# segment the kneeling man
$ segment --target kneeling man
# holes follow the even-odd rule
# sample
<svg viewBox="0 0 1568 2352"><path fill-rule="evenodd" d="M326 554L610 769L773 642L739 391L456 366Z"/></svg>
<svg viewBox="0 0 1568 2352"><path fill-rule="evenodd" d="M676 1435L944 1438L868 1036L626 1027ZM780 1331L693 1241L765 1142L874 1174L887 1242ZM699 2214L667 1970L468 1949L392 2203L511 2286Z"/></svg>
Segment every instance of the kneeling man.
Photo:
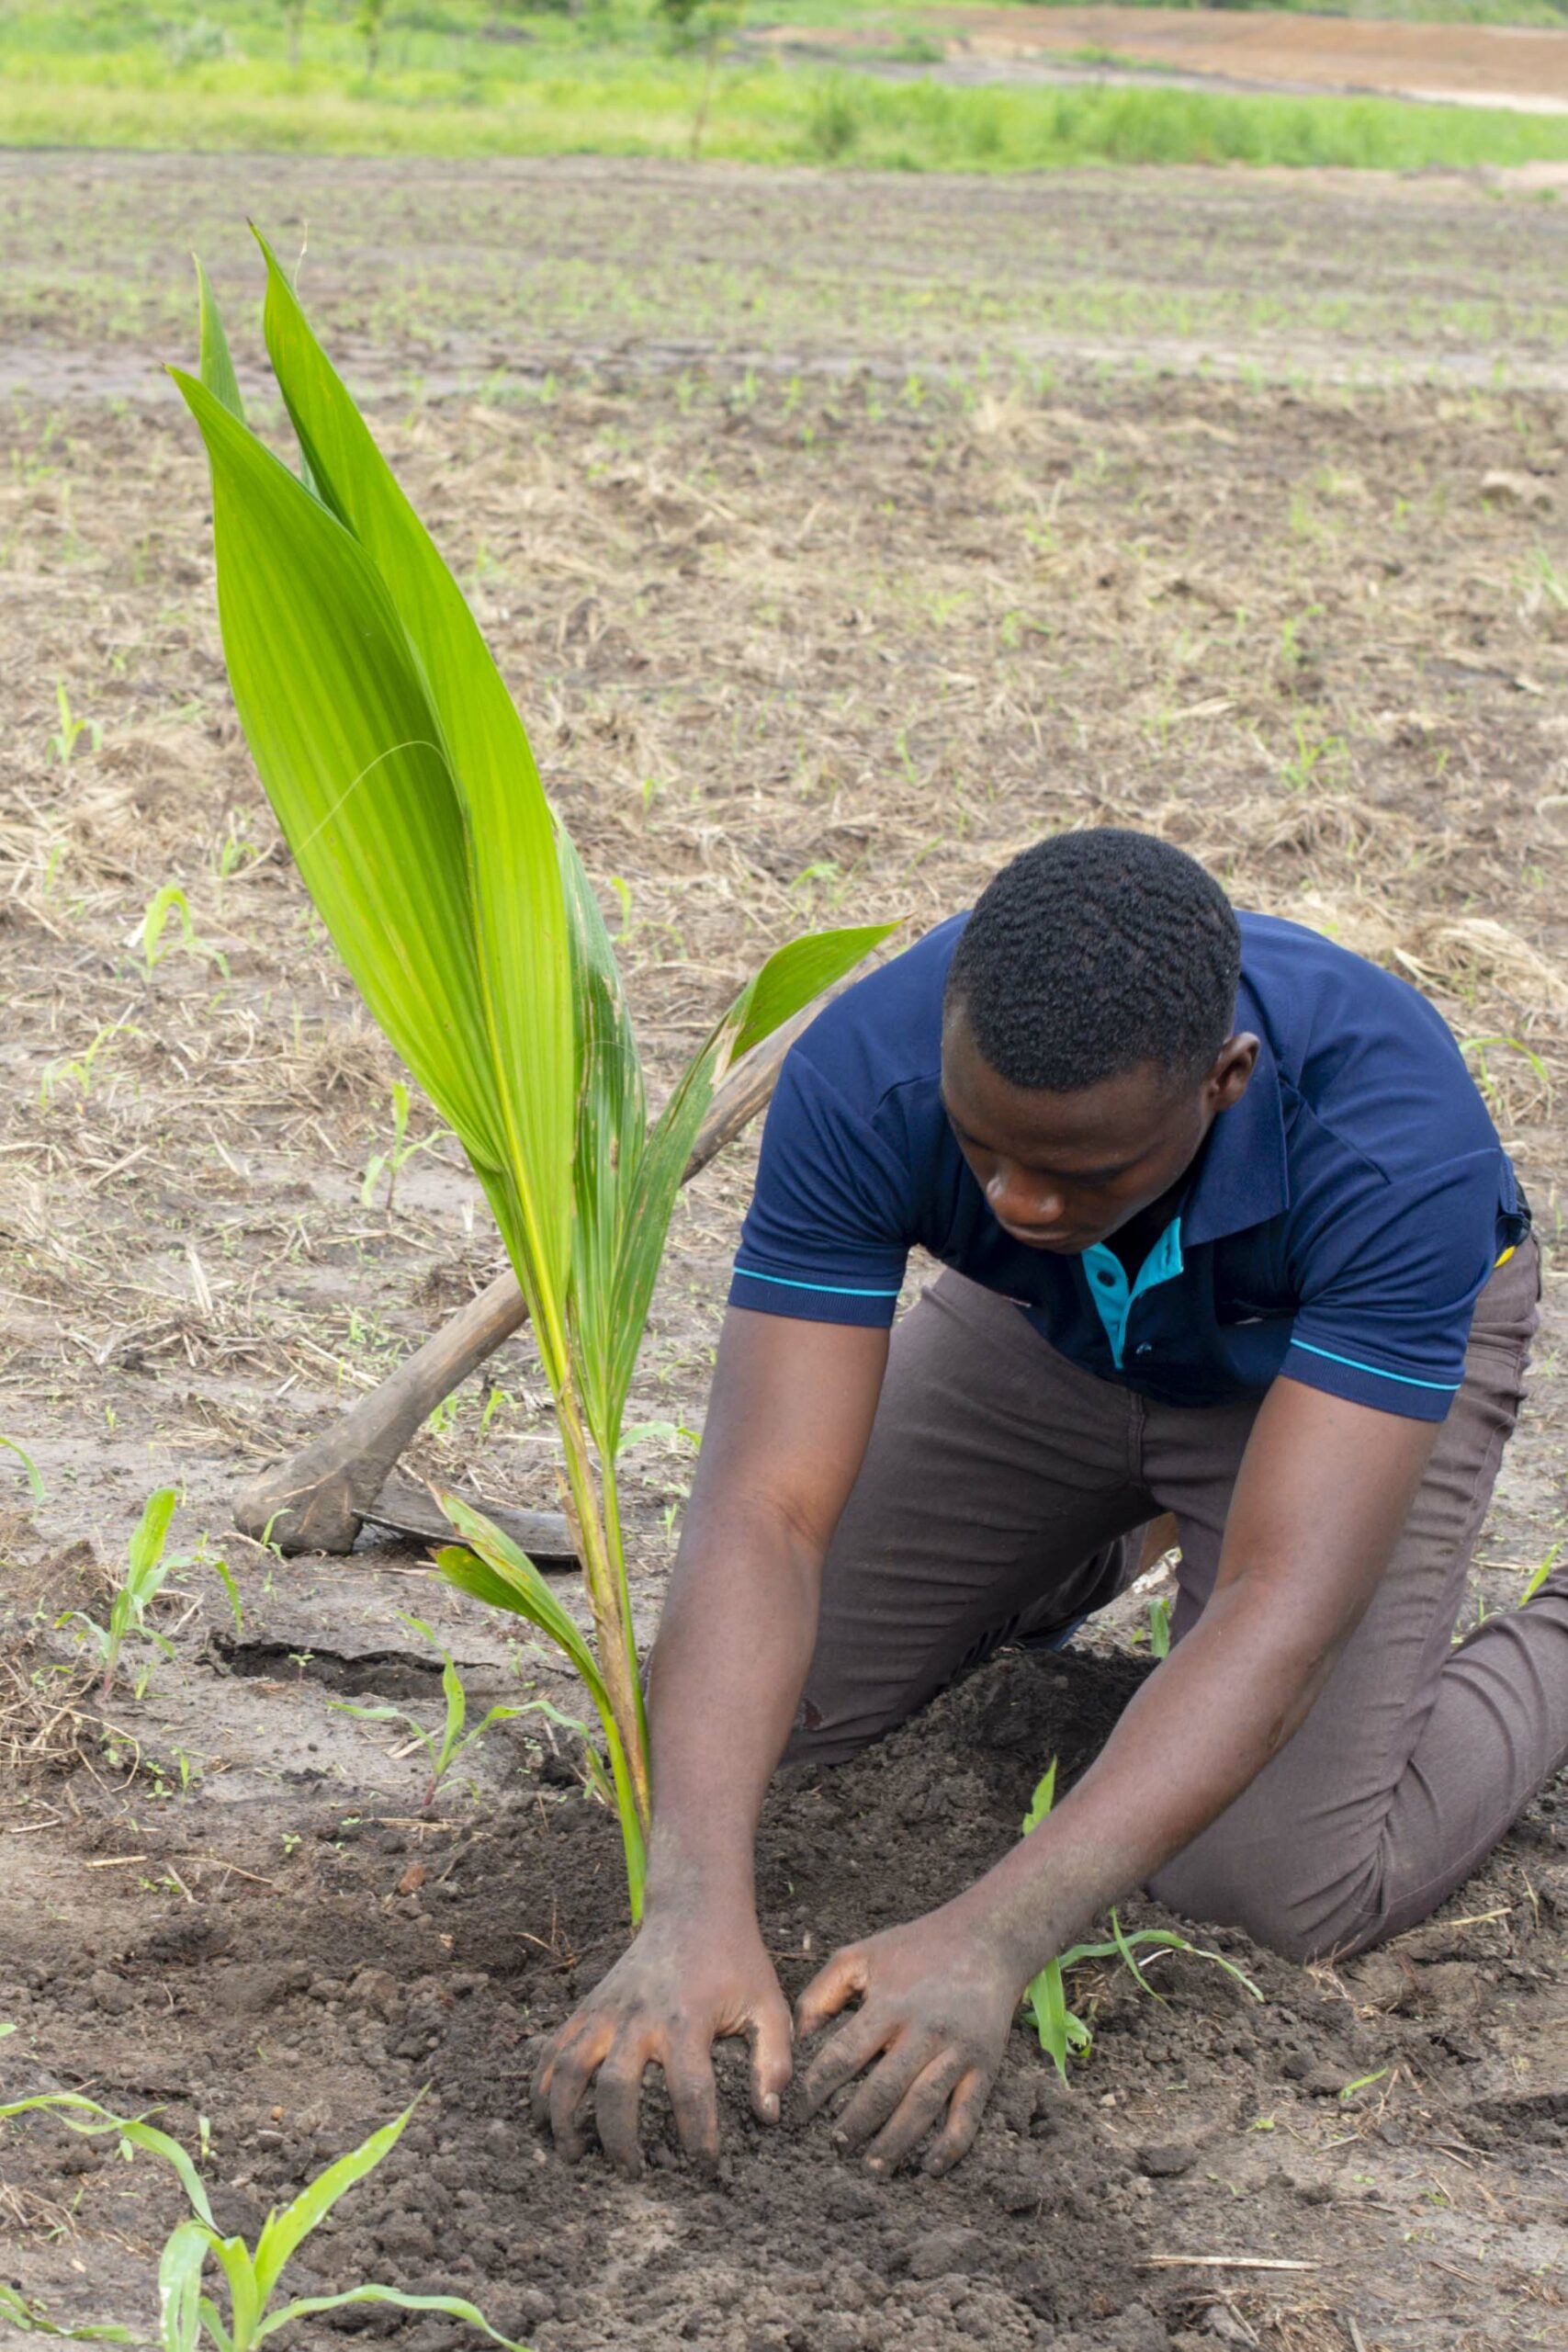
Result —
<svg viewBox="0 0 1568 2352"><path fill-rule="evenodd" d="M801 1999L795 2030L808 2035L859 1996L804 2077L813 2109L861 2076L834 2128L880 2165L913 2153L941 2173L971 2145L1026 1981L1106 1907L1140 1884L1195 1920L1235 1924L1290 1957L1351 1953L1422 1918L1475 1867L1568 1752L1568 1574L1454 1648L1469 1561L1517 1413L1540 1291L1539 1251L1515 1176L1451 1034L1414 989L1302 927L1243 912L1190 857L1148 835L1106 829L1048 838L1001 871L978 901L828 1007L790 1053L772 1107L721 1341L700 1464L650 1675L655 1813L645 1924L631 1949L545 2050L535 2097L569 2154L581 2149L586 2094L610 2159L635 2172L643 2071L661 2065L687 2152L710 2157L717 2143L713 2038L749 2035L756 2112L772 2120L792 2071L792 2023L754 1916L753 1836L780 1756L838 1762L882 1735L1003 1639L1049 1640L1125 1587L1151 1521L1171 1513L1181 1558L1170 1652L1139 1690L1100 1756L1041 1827L941 1910L838 1951ZM946 1269L890 1335L908 1250L918 1243Z"/></svg>

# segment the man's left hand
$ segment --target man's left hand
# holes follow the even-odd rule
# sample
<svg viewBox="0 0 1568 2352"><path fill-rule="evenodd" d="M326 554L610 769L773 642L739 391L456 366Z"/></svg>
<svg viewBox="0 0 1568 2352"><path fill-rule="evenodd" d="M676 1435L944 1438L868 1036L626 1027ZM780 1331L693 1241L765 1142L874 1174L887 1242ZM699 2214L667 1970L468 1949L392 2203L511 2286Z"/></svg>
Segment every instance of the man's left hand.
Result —
<svg viewBox="0 0 1568 2352"><path fill-rule="evenodd" d="M946 2173L971 2147L1003 2055L1021 1994L1012 1971L997 1949L950 1907L838 1951L801 1996L796 2011L797 2036L812 2035L858 1994L861 2007L829 2038L806 2072L802 2084L807 2113L816 2113L858 2074L866 2076L835 2119L832 2139L845 2152L864 2147L871 2169L890 2171L935 2129L922 2168L932 2176Z"/></svg>

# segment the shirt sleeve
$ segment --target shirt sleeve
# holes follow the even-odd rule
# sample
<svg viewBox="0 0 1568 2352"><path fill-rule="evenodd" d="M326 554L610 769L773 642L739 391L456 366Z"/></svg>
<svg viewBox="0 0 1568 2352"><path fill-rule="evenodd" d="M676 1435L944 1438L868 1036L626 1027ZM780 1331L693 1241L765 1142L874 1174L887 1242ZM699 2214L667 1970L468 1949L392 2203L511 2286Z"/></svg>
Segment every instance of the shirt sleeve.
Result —
<svg viewBox="0 0 1568 2352"><path fill-rule="evenodd" d="M1427 1171L1419 1183L1393 1186L1371 1169L1311 1239L1301 1283L1302 1298L1281 1373L1307 1385L1400 1417L1441 1422L1462 1382L1465 1351L1474 1306L1504 1245L1499 1237L1499 1154L1495 1150L1472 1154Z"/></svg>
<svg viewBox="0 0 1568 2352"><path fill-rule="evenodd" d="M785 1317L875 1328L891 1325L903 1281L911 1232L909 1204L912 1174L902 1158L798 1046L786 1057L765 1123L757 1184L742 1231L729 1294L729 1304Z"/></svg>

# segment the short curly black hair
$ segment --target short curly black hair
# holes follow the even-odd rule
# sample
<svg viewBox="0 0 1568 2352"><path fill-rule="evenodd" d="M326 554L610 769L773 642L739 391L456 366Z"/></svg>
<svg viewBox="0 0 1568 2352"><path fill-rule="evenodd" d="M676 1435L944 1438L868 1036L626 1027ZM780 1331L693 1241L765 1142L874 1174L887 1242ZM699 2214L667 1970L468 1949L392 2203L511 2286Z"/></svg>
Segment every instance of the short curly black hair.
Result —
<svg viewBox="0 0 1568 2352"><path fill-rule="evenodd" d="M960 1007L982 1057L999 1076L1020 1088L1075 1091L1150 1061L1179 1081L1202 1076L1232 1032L1241 963L1235 912L1223 889L1190 855L1152 835L1122 828L1066 831L1042 841L1012 860L987 886L960 936L946 983L946 1008Z"/></svg>

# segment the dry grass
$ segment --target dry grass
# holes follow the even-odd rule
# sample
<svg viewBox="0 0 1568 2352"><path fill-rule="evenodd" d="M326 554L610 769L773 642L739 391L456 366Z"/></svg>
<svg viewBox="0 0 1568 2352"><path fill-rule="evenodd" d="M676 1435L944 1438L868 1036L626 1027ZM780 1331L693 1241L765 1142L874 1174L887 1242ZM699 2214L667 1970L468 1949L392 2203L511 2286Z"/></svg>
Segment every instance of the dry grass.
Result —
<svg viewBox="0 0 1568 2352"><path fill-rule="evenodd" d="M1452 401L1411 390L1282 399L1215 385L1083 382L1045 402L1014 386L891 401L870 377L829 391L688 372L678 378L566 383L546 406L406 406L380 418L389 450L461 573L530 718L542 762L609 899L656 1058L686 1044L769 942L841 912L898 912L915 933L971 897L999 861L1049 826L1111 820L1156 827L1210 861L1241 901L1317 924L1424 986L1467 1040L1543 1206L1557 1178L1568 960L1549 876L1565 828L1540 788L1562 763L1546 694L1563 652L1511 588L1539 536L1535 517L1473 494L1502 447L1555 447L1555 406L1526 394ZM185 1470L276 1453L342 1396L378 1379L446 1266L482 1272L490 1244L468 1182L435 1154L412 1164L393 1227L357 1201L365 1159L386 1136L392 1062L322 946L233 732L210 605L202 468L173 411L100 416L73 448L70 498L41 504L29 481L41 420L16 413L0 518L26 551L12 571L0 816L10 871L0 912L17 997L0 1160L17 1427L76 1445L89 1424L131 1425ZM701 1350L742 1182L736 1164L689 1203L660 1316L666 1350ZM142 967L141 912L167 881L186 892L195 936ZM104 737L63 766L48 756L56 681ZM700 1385L681 1374L681 1411L698 1408Z"/></svg>
<svg viewBox="0 0 1568 2352"><path fill-rule="evenodd" d="M430 364L428 319L412 344L360 250L315 236L310 268L370 386L387 448L463 579L528 717L543 768L604 886L656 1065L675 1060L765 946L815 921L898 912L915 933L967 900L1004 857L1050 826L1112 820L1157 828L1211 862L1240 900L1327 928L1429 990L1472 1050L1550 1235L1561 1171L1568 929L1551 883L1568 835L1560 688L1568 646L1549 539L1563 416L1551 392L1171 378L1066 360L1050 381L994 360L976 308L984 287L1021 288L1019 198L969 196L956 244L939 189L915 194L919 253L872 184L822 197L841 243L858 200L888 268L859 318L814 229L801 248L832 300L817 323L835 373L730 362L563 364L552 379L490 368L481 399L427 398L407 370ZM205 473L174 404L28 399L1 425L0 941L13 990L0 1125L0 1274L7 1297L0 1423L41 1453L54 1533L126 1523L156 1476L182 1476L217 1524L236 1476L309 1434L489 1271L495 1250L475 1190L441 1145L405 1170L394 1218L359 1201L366 1159L388 1140L393 1062L323 947L235 732L212 611ZM742 1150L685 1199L636 1411L688 1422L700 1412L716 1305L747 1180ZM801 310L798 287L760 291L749 212L724 232L669 174L662 333L699 351L716 311L685 244L723 264L732 237L760 348ZM548 1506L551 1443L515 1356L500 1365L487 1428L477 1390L423 1444L425 1469L479 1460L491 1489ZM621 233L609 184L584 175L499 186L481 220L492 275L518 204L545 244ZM1130 281L1204 243L1212 199L1175 182L1166 204L1106 183ZM1467 215L1358 217L1336 196L1335 230L1415 272L1439 224L1451 278ZM448 172L395 214L403 238L433 202L479 253L480 210ZM685 1467L649 1452L641 1546L657 1557ZM194 938L171 926L151 972L138 944L143 910L166 883L186 893ZM939 335L945 303L973 364L942 373L910 363L908 334ZM1269 201L1250 198L1251 304L1271 282ZM137 198L154 222L178 210L174 180L138 166ZM357 220L382 179L333 169L333 207ZM61 686L85 732L68 766L50 753ZM120 277L153 311L164 300L163 254ZM76 199L97 237L114 190L96 166ZM265 201L287 215L288 166L265 165ZM440 292L455 318L469 299L447 261ZM759 180L753 202L776 227L782 187Z"/></svg>
<svg viewBox="0 0 1568 2352"><path fill-rule="evenodd" d="M108 1778L118 1784L134 1774L141 1747L135 1736L105 1715L98 1699L99 1677L93 1669L35 1633L14 1643L8 1654L0 1657L0 1766L21 1781L38 1774L63 1775L80 1770L102 1785L98 1768L111 1750L117 1762Z"/></svg>

